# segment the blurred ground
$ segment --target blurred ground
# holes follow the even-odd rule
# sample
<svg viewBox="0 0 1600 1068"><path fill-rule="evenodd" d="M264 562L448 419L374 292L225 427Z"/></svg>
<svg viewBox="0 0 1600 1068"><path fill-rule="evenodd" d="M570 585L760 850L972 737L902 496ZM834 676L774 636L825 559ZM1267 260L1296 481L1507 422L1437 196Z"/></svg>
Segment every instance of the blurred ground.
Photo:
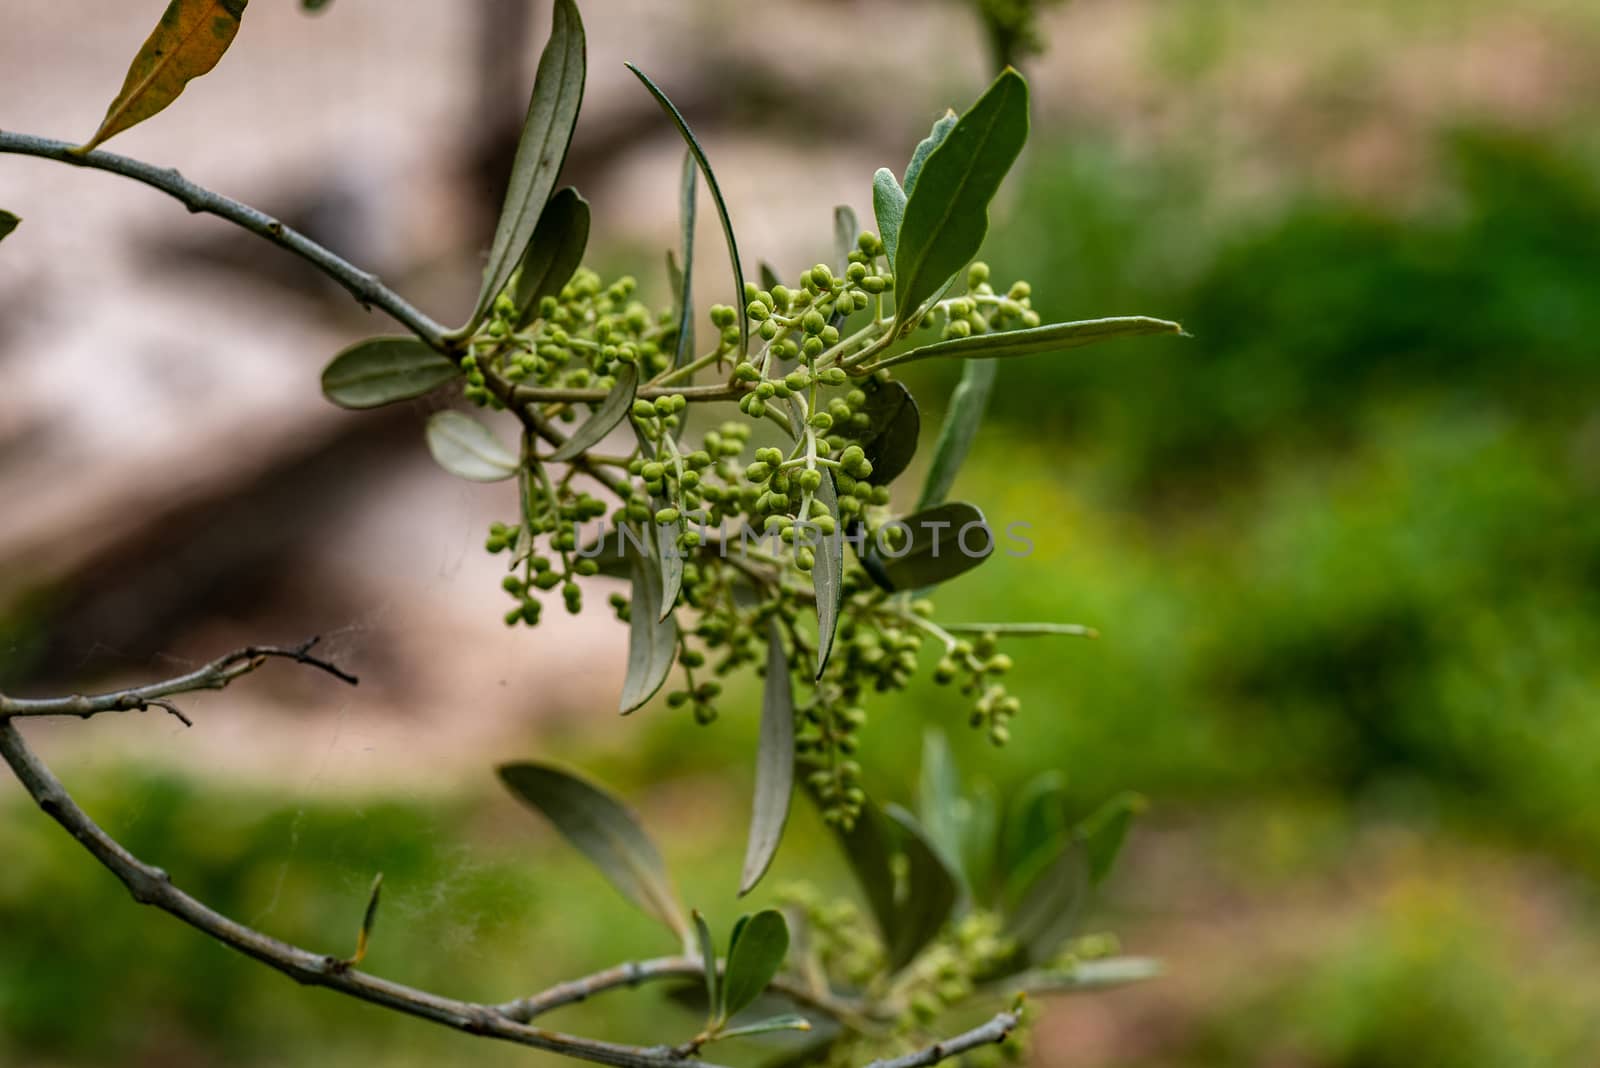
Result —
<svg viewBox="0 0 1600 1068"><path fill-rule="evenodd" d="M1482 1068L1600 1062L1595 875L1600 872L1600 422L1594 253L1600 222L1600 8L1574 0L1308 3L1079 0L1048 18L1049 52L1028 67L1038 100L1034 139L984 258L1059 318L1147 312L1182 319L1197 338L1006 366L996 417L957 488L999 520L1032 522L1039 553L991 563L941 592L942 616L1088 621L1102 642L1017 648L1018 744L998 754L966 735L956 701L927 691L875 709L863 761L888 794L905 797L923 725L946 726L971 771L1002 781L1060 766L1085 804L1123 787L1150 795L1153 809L1095 919L1173 973L1148 987L1063 1003L1040 1026L1039 1064ZM603 609L509 633L483 528L508 510L499 487L468 487L433 469L419 438L426 403L392 414L338 413L318 399L316 373L346 341L389 328L279 257L112 176L0 159L0 204L25 218L0 257L0 685L47 693L144 678L240 644L321 634L364 683L352 692L279 666L231 692L193 701L194 731L151 716L29 728L96 815L203 896L296 941L342 947L373 869L388 873L379 973L490 1000L660 944L492 788L490 764L535 753L587 762L639 801L698 904L730 917L746 794L719 769L748 763L753 716L700 730L661 707L620 724L609 710L624 637ZM113 145L296 220L446 319L463 312L495 204L485 193L547 15L518 22L517 5L338 0L320 17L257 3L227 60L168 112ZM871 169L903 160L937 111L977 92L986 66L977 27L960 5L811 2L770 13L728 3L589 3L590 87L572 169L597 215L591 262L663 294L659 250L673 241L678 144L620 64L635 59L681 101L717 165L746 251L792 271L823 254L834 202L867 211ZM294 988L132 906L13 790L0 793L0 1063L26 1065L527 1062ZM76 138L91 129L155 12L75 3L19 5L0 38L0 127ZM577 1026L649 1030L666 1010L615 1001L578 1010ZM807 820L775 876L837 870ZM705 218L698 295L709 304L726 285ZM483 40L528 42L518 63L484 65ZM951 380L937 368L917 383L932 410Z"/></svg>

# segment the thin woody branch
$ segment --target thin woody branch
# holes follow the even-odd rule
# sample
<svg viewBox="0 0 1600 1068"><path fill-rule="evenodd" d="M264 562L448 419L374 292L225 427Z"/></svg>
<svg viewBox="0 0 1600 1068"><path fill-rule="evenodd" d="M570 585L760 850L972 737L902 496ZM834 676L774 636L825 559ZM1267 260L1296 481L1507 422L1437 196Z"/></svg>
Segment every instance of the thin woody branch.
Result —
<svg viewBox="0 0 1600 1068"><path fill-rule="evenodd" d="M1022 1011L1020 1003L1016 1009L1000 1013L982 1025L962 1034L899 1057L872 1062L867 1068L925 1068L986 1045L997 1044L1006 1040L1019 1024Z"/></svg>
<svg viewBox="0 0 1600 1068"><path fill-rule="evenodd" d="M233 651L189 673L151 684L98 695L73 695L65 697L36 699L14 698L0 694L0 720L16 717L73 716L86 719L101 713L146 710L151 707L161 707L188 725L189 720L170 699L174 695L202 690L221 690L239 678L256 670L270 659L285 659L321 670L350 685L357 685L358 678L330 662L312 655L310 651L320 639L314 637L295 647L252 646Z"/></svg>
<svg viewBox="0 0 1600 1068"><path fill-rule="evenodd" d="M515 1020L526 1022L555 1009L582 1002L595 995L622 988L634 988L649 982L678 979L701 980L704 975L704 962L697 956L680 955L625 963L576 979L560 983L536 994L496 1006L496 1011ZM833 1017L847 1019L862 1013L864 1007L843 1000L834 995L811 990L802 984L780 975L769 983L767 989L803 1008L814 1010Z"/></svg>
<svg viewBox="0 0 1600 1068"><path fill-rule="evenodd" d="M264 212L201 187L171 168L163 168L138 160L100 150L80 153L68 142L0 130L0 153L32 156L66 164L118 174L158 189L177 199L192 213L208 213L230 221L309 262L348 291L364 307L381 309L426 342L441 351L450 351L448 330L381 282L377 276L358 267Z"/></svg>
<svg viewBox="0 0 1600 1068"><path fill-rule="evenodd" d="M273 938L220 914L176 887L166 872L135 857L84 813L49 769L34 754L11 719L0 719L0 753L36 803L127 887L136 901L162 910L234 950L307 985L325 987L366 1002L475 1035L501 1040L616 1068L715 1068L703 1062L676 1057L669 1049L628 1046L537 1028L511 1018L492 1006L447 998L359 972L339 957L315 953Z"/></svg>

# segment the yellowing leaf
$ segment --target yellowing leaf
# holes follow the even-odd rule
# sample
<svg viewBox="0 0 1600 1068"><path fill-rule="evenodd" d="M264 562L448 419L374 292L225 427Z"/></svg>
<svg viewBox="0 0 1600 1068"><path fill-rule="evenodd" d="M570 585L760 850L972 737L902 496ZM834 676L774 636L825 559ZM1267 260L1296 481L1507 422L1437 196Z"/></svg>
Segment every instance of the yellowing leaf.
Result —
<svg viewBox="0 0 1600 1068"><path fill-rule="evenodd" d="M122 88L93 137L80 150L85 152L168 107L181 93L189 81L212 70L235 38L248 0L171 0L157 25L132 62Z"/></svg>

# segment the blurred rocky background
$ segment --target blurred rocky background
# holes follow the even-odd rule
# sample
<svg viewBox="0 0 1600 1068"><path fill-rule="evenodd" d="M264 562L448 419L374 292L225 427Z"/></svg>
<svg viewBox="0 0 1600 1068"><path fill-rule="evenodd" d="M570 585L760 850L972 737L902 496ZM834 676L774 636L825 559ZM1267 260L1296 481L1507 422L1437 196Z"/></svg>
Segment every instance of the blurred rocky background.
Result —
<svg viewBox="0 0 1600 1068"><path fill-rule="evenodd" d="M1036 95L1035 137L1003 198L984 259L1058 318L1143 313L1181 319L1196 337L1008 363L988 429L957 488L999 521L1033 524L1034 556L996 559L941 591L944 615L1094 623L1100 642L1018 648L1014 688L1026 703L1004 751L967 732L956 697L931 689L875 708L862 761L887 795L907 797L924 728L947 730L969 775L1006 783L1057 766L1084 805L1128 787L1153 803L1091 924L1168 963L1164 980L1043 1010L1038 1065L1317 1068L1587 1066L1600 1062L1600 602L1600 8L1587 0L1077 0L1046 15L1044 53L1024 63ZM493 763L536 754L583 762L625 792L664 842L692 903L731 921L756 709L703 729L662 705L620 722L612 711L625 638L598 597L582 617L509 632L484 529L515 509L501 486L467 486L433 467L419 435L429 402L367 414L333 410L316 390L321 365L347 341L393 328L289 257L115 176L2 157L0 204L25 220L0 251L0 686L19 694L99 688L169 673L241 644L323 635L327 650L364 679L354 692L285 666L187 704L194 730L153 714L27 727L98 819L200 896L289 940L345 952L375 869L387 874L374 971L462 996L501 1000L587 968L672 949L493 784ZM470 303L549 10L540 0L337 0L313 17L288 0L257 0L226 60L167 112L111 145L283 216L450 321ZM595 205L590 263L665 300L662 250L675 241L679 141L621 63L635 60L679 101L715 163L746 253L792 273L826 254L836 202L869 219L871 170L901 164L934 117L982 89L991 61L972 7L949 2L591 0L589 89L567 176ZM19 1067L526 1063L539 1060L301 989L138 907L13 788L0 783L0 1063ZM0 27L0 128L77 139L91 131L162 3L20 0ZM653 993L617 994L559 1022L626 1039L692 1025ZM808 812L771 876L848 883ZM696 292L708 304L727 286L714 219L703 213ZM954 379L942 366L916 382L931 417Z"/></svg>

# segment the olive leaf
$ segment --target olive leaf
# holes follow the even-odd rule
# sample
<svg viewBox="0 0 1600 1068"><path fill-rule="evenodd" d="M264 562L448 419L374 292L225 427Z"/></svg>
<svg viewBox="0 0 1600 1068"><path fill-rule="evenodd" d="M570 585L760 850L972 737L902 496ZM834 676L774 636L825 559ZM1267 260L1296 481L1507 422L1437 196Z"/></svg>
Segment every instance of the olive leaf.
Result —
<svg viewBox="0 0 1600 1068"><path fill-rule="evenodd" d="M902 225L908 197L893 172L888 168L879 168L873 175L873 196L874 214L889 262L895 265L899 235Z"/></svg>
<svg viewBox="0 0 1600 1068"><path fill-rule="evenodd" d="M235 38L248 0L171 0L157 25L133 59L123 85L93 136L76 151L86 153L111 137L155 115L171 104L182 92L189 81L212 70Z"/></svg>
<svg viewBox="0 0 1600 1068"><path fill-rule="evenodd" d="M662 90L634 64L626 63L627 68L641 81L673 123L684 140L705 178L720 220L726 241L732 270L735 294L733 306L742 311L746 303L744 296L744 277L734 233L722 193L705 153L681 113ZM740 336L739 355L741 359L749 349L748 318L741 313L738 317Z"/></svg>
<svg viewBox="0 0 1600 1068"><path fill-rule="evenodd" d="M754 1001L777 974L787 954L789 943L789 933L783 914L773 909L766 909L753 915L736 927L730 946L723 981L723 1019L732 1018Z"/></svg>
<svg viewBox="0 0 1600 1068"><path fill-rule="evenodd" d="M0 240L2 240L16 229L22 220L12 212L0 209Z"/></svg>
<svg viewBox="0 0 1600 1068"><path fill-rule="evenodd" d="M476 306L467 323L456 334L468 335L482 322L528 245L565 160L581 105L586 71L584 26L573 0L553 0L551 32L539 62L529 106L512 166L512 172L488 258Z"/></svg>
<svg viewBox="0 0 1600 1068"><path fill-rule="evenodd" d="M856 411L867 417L867 425L856 438L872 468L872 479L875 484L888 485L908 468L916 453L921 427L920 410L910 390L899 380L882 382L875 378L866 378L859 387L866 393L866 401Z"/></svg>
<svg viewBox="0 0 1600 1068"><path fill-rule="evenodd" d="M923 167L929 155L941 145L955 127L959 118L952 109L947 109L944 115L934 123L929 135L917 145L904 173L903 186L905 193L908 198L912 195Z"/></svg>
<svg viewBox="0 0 1600 1068"><path fill-rule="evenodd" d="M1095 628L1079 624L1033 623L940 623L948 633L988 633L1018 637L1041 636L1067 636L1091 638L1099 638L1099 631Z"/></svg>
<svg viewBox="0 0 1600 1068"><path fill-rule="evenodd" d="M918 813L928 840L951 869L959 874L962 851L960 810L964 803L961 793L960 778L947 739L941 730L929 729L924 732L918 791Z"/></svg>
<svg viewBox="0 0 1600 1068"><path fill-rule="evenodd" d="M697 170L693 153L686 151L684 159L680 193L680 224L682 236L682 263L674 293L677 309L677 327L674 366L681 367L692 358L694 346L694 323L692 285L692 275L694 259L694 236L697 219Z"/></svg>
<svg viewBox="0 0 1600 1068"><path fill-rule="evenodd" d="M353 954L342 963L349 967L359 966L365 959L369 950L378 912L384 875L379 871L370 887L368 900L357 935L356 946Z"/></svg>
<svg viewBox="0 0 1600 1068"><path fill-rule="evenodd" d="M918 509L932 508L945 500L981 426L999 366L989 362L973 362L963 366L961 378L951 395L951 401L942 423L931 463L918 502Z"/></svg>
<svg viewBox="0 0 1600 1068"><path fill-rule="evenodd" d="M920 589L950 580L978 566L994 552L995 540L983 514L976 506L965 502L949 502L896 520L893 524L904 531L905 539L898 549L889 549L881 535L866 555L873 563L866 569L879 585L890 592Z"/></svg>
<svg viewBox="0 0 1600 1068"><path fill-rule="evenodd" d="M908 323L922 303L937 292L976 255L987 232L989 204L1026 141L1028 130L1028 89L1021 75L1008 67L926 157L918 173L914 190L908 190L894 261L897 305L896 328Z"/></svg>
<svg viewBox="0 0 1600 1068"><path fill-rule="evenodd" d="M851 870L866 898L880 935L885 945L891 941L897 919L896 879L891 863L894 852L891 832L884 817L876 805L868 798L862 805L855 821L848 829L838 827L836 834Z"/></svg>
<svg viewBox="0 0 1600 1068"><path fill-rule="evenodd" d="M500 766L498 776L517 797L546 816L566 839L589 859L620 893L682 938L687 929L682 909L657 848L627 806L610 791L570 771L542 762L519 762Z"/></svg>
<svg viewBox="0 0 1600 1068"><path fill-rule="evenodd" d="M629 556L632 597L630 613L630 637L627 667L620 704L621 713L628 714L643 705L661 688L672 668L678 646L678 630L675 616L668 610L663 618L661 603L663 584L658 556L652 552L631 552Z"/></svg>
<svg viewBox="0 0 1600 1068"><path fill-rule="evenodd" d="M833 219L834 223L835 269L842 277L849 268L848 255L857 248L857 240L860 233L859 223L853 209L847 205L835 206Z"/></svg>
<svg viewBox="0 0 1600 1068"><path fill-rule="evenodd" d="M890 967L895 971L910 963L941 930L954 908L959 893L957 879L928 839L924 831L911 814L898 806L890 805L885 810L887 816L898 827L901 849L906 861L904 894L897 903L895 927L887 947Z"/></svg>
<svg viewBox="0 0 1600 1068"><path fill-rule="evenodd" d="M795 1031L808 1032L812 1030L811 1022L797 1013L788 1013L720 1031L716 1037L720 1040L739 1037L749 1037L783 1031Z"/></svg>
<svg viewBox="0 0 1600 1068"><path fill-rule="evenodd" d="M957 822L962 869L973 898L987 900L994 882L997 859L995 845L999 831L999 802L995 789L990 783L981 781L974 784L957 810L959 818Z"/></svg>
<svg viewBox="0 0 1600 1068"><path fill-rule="evenodd" d="M812 527L816 543L812 576L818 620L818 641L816 678L820 678L830 657L843 600L844 564L844 534L833 476L828 469L820 469L821 480L814 492L815 498L835 520L834 533L824 534Z"/></svg>
<svg viewBox="0 0 1600 1068"><path fill-rule="evenodd" d="M768 869L780 843L789 814L794 783L795 747L795 709L788 661L776 623L769 626L768 653L764 686L753 810L739 891L740 897L752 890Z"/></svg>
<svg viewBox="0 0 1600 1068"><path fill-rule="evenodd" d="M655 608L658 619L665 619L675 607L681 588L684 566L683 556L678 550L676 537L679 527L678 523L659 524L652 522L646 524L648 538L656 563L655 567L660 579L660 594ZM655 445L644 433L638 423L632 423L642 456L649 460L658 459L658 451ZM663 496L651 495L651 512L659 511L673 503Z"/></svg>
<svg viewBox="0 0 1600 1068"><path fill-rule="evenodd" d="M1059 993L1106 989L1159 977L1163 971L1160 961L1150 958L1128 956L1078 961L1065 967L1041 969L1027 973L1026 986L1029 991L1041 993Z"/></svg>
<svg viewBox="0 0 1600 1068"><path fill-rule="evenodd" d="M513 299L518 312L518 322L524 326L538 317L540 304L544 297L558 295L581 263L591 228L591 212L588 202L571 187L565 187L554 194L544 206L518 266L513 289Z"/></svg>
<svg viewBox="0 0 1600 1068"><path fill-rule="evenodd" d="M619 524L590 542L578 548L576 554L579 559L589 559L595 561L600 574L615 578L628 578L630 574L630 555L645 549L645 536L630 525Z"/></svg>
<svg viewBox="0 0 1600 1068"><path fill-rule="evenodd" d="M569 462L600 443L629 413L633 404L639 381L638 368L633 364L623 364L617 374L615 383L605 398L571 436L551 454L550 459L559 462Z"/></svg>
<svg viewBox="0 0 1600 1068"><path fill-rule="evenodd" d="M1067 838L1065 779L1059 771L1050 770L1033 777L1012 797L1006 814L999 843L1002 866L1007 882L1009 900L1016 900L1025 888L1059 853Z"/></svg>
<svg viewBox="0 0 1600 1068"><path fill-rule="evenodd" d="M956 878L928 841L924 832L911 815L893 805L881 810L869 800L863 804L853 828L836 832L851 868L867 899L893 970L898 970L917 956L942 927L953 909L959 892ZM894 858L902 858L904 878L896 878Z"/></svg>
<svg viewBox="0 0 1600 1068"><path fill-rule="evenodd" d="M1007 917L1004 933L1016 941L1021 960L1030 963L1042 963L1053 958L1074 929L1090 885L1089 864L1080 841L1070 840L1031 881L1022 893L1020 900Z"/></svg>
<svg viewBox="0 0 1600 1068"><path fill-rule="evenodd" d="M464 413L446 410L435 413L426 425L426 440L432 456L444 469L457 476L471 481L492 482L513 477L520 463L487 427Z"/></svg>
<svg viewBox="0 0 1600 1068"><path fill-rule="evenodd" d="M764 260L759 263L759 275L762 289L770 291L780 284L780 279L772 265Z"/></svg>
<svg viewBox="0 0 1600 1068"><path fill-rule="evenodd" d="M332 0L302 0L301 6L304 11L313 13L319 12L329 6Z"/></svg>
<svg viewBox="0 0 1600 1068"><path fill-rule="evenodd" d="M335 404L348 409L368 409L420 396L459 375L457 364L414 337L377 337L357 342L338 353L322 372L321 385L324 395Z"/></svg>
<svg viewBox="0 0 1600 1068"><path fill-rule="evenodd" d="M955 358L985 360L1013 358L1070 349L1121 338L1159 334L1183 335L1184 331L1179 323L1149 317L1130 316L1052 324L1037 327L952 338L911 349L872 364L874 369L930 358Z"/></svg>
<svg viewBox="0 0 1600 1068"><path fill-rule="evenodd" d="M1077 825L1073 833L1084 845L1088 861L1090 885L1099 885L1109 873L1125 841L1134 817L1144 810L1147 804L1144 796L1126 791L1114 797Z"/></svg>
<svg viewBox="0 0 1600 1068"><path fill-rule="evenodd" d="M714 940L704 916L696 909L691 913L702 964L708 1008L708 1022L713 1023L723 1019L719 969Z"/></svg>

